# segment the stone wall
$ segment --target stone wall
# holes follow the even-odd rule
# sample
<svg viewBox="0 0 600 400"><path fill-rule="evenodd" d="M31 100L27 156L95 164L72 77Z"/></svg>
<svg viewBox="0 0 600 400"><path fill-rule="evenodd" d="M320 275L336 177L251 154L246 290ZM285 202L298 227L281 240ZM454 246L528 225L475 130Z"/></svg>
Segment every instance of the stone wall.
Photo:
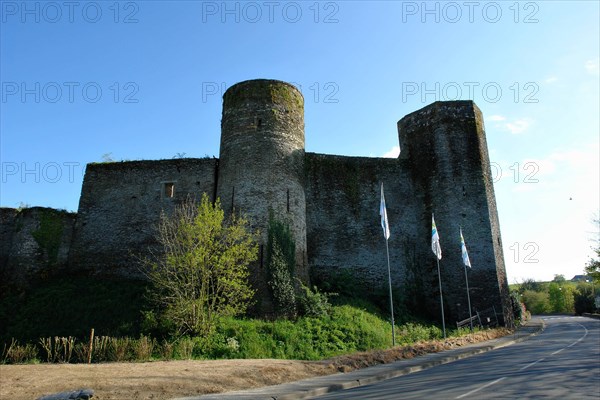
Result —
<svg viewBox="0 0 600 400"><path fill-rule="evenodd" d="M258 309L268 313L270 300L264 263L269 214L289 223L296 245L296 272L306 282L310 273L323 279L333 279L341 272L349 273L369 293L387 288L386 244L379 221L380 185L384 184L391 236L388 242L393 285L415 314L437 317L440 310L436 259L431 250L431 216L434 212L444 254L440 264L447 321L460 320L469 315L458 231L462 227L473 267L469 272L472 306L479 311L492 307L506 315L506 324L511 324L511 310L490 166L481 112L472 101L437 102L402 118L398 123L401 154L397 159L350 157L304 153L304 99L296 88L282 81L258 80L235 84L224 94L220 158L122 162L91 164L87 166L77 215L40 208L24 210L0 209L0 275L22 280L68 266L72 272L140 277L139 258L156 249L155 228L162 212L170 213L176 205L188 196L198 198L206 192L213 201L218 195L226 215L234 211L245 213L252 222L252 227L262 232L260 260L252 266L251 279L258 292Z"/></svg>
<svg viewBox="0 0 600 400"><path fill-rule="evenodd" d="M2 242L0 249L0 286L9 285L23 286L34 280L63 272L67 265L76 214L44 207L34 207L19 210L4 208L0 209L1 226L0 235Z"/></svg>
<svg viewBox="0 0 600 400"><path fill-rule="evenodd" d="M408 176L397 159L388 159L357 157L346 157L307 153L306 161L307 179L307 222L308 258L313 274L320 277L332 277L342 271L350 272L355 279L365 283L365 289L370 291L388 287L386 246L380 222L380 184L384 184L387 211L391 234L389 239L390 267L394 286L401 287L406 282L414 261L412 256L414 237L415 207L412 194L413 188Z"/></svg>
<svg viewBox="0 0 600 400"><path fill-rule="evenodd" d="M289 224L296 248L296 275L304 281L308 281L308 268L306 256L306 218L304 170L304 100L297 88L285 82L270 80L254 80L239 83L228 89L223 98L223 108L218 188L218 195L227 214L235 210L248 216L254 229L260 231L260 249L259 260L251 266L251 280L257 291L257 309L268 313L272 306L267 282L266 249L269 219L270 213L277 219Z"/></svg>
<svg viewBox="0 0 600 400"><path fill-rule="evenodd" d="M431 214L434 212L444 258L440 262L444 296L446 300L445 308L451 320L468 317L467 299L464 272L461 255L459 229L462 228L473 268L469 271L472 307L481 310L492 306L510 318L510 305L499 226L482 116L480 111L472 101L456 101L452 102L436 102L401 119L398 124L401 152L400 158L405 161L422 208L417 225L418 237L431 239ZM417 258L427 260L423 277L428 277L427 284L435 294L437 283L437 266L431 250L424 243L418 247ZM439 307L435 296L429 296L429 309Z"/></svg>
<svg viewBox="0 0 600 400"><path fill-rule="evenodd" d="M155 245L154 234L162 211L171 212L176 204L184 200L189 195L199 199L202 193L207 193L211 199L214 199L218 159L174 159L155 161L140 161L88 164L85 174L70 260L70 265L80 271L87 271L103 274L115 274L133 277L140 276L138 257L147 254Z"/></svg>

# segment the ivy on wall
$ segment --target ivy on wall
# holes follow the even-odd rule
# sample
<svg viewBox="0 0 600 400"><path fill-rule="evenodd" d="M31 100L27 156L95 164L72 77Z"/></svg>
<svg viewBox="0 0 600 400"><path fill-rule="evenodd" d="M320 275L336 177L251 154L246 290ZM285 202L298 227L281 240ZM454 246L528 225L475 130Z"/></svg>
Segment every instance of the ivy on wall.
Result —
<svg viewBox="0 0 600 400"><path fill-rule="evenodd" d="M273 299L276 313L280 316L292 318L296 316L297 312L296 298L294 285L295 263L295 243L290 230L289 225L275 218L272 211L270 212L268 229L267 258L268 283Z"/></svg>
<svg viewBox="0 0 600 400"><path fill-rule="evenodd" d="M47 255L48 265L55 265L58 260L58 254L63 231L63 225L62 220L56 213L46 210L40 210L39 221L40 221L38 229L32 232L32 236L36 241L42 251Z"/></svg>

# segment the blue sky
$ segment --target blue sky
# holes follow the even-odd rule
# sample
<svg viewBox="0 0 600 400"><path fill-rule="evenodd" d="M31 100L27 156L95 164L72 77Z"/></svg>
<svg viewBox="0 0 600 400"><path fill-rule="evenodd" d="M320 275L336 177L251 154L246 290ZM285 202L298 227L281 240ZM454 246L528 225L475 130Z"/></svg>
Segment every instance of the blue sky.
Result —
<svg viewBox="0 0 600 400"><path fill-rule="evenodd" d="M394 156L398 150L396 122L405 115L437 100L473 99L483 112L492 165L509 282L530 278L549 281L556 274L579 275L598 241L597 227L590 223L599 210L599 62L600 14L598 1L416 2L309 1L305 2L120 1L30 2L4 1L0 1L0 80L2 84L0 117L1 207L44 206L77 210L85 164L109 158L116 160L165 159L185 153L185 157L219 156L221 93L235 82L257 78L279 79L297 84L305 95L306 151L345 155ZM438 226L443 247L445 228Z"/></svg>

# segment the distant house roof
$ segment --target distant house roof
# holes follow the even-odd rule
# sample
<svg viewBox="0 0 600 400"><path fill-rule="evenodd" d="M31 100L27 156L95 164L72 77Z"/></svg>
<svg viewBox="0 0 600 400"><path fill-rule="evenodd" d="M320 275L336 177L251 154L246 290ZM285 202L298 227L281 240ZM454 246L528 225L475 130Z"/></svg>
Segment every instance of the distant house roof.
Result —
<svg viewBox="0 0 600 400"><path fill-rule="evenodd" d="M585 281L589 279L591 279L586 275L575 275L571 280L571 282L578 282Z"/></svg>

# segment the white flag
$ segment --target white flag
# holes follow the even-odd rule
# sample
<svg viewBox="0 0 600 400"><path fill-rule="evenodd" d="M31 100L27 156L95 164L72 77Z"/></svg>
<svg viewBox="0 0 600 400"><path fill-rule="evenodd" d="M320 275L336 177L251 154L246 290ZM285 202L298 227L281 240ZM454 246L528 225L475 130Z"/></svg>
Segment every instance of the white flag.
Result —
<svg viewBox="0 0 600 400"><path fill-rule="evenodd" d="M432 240L431 244L433 253L437 256L438 260L442 258L442 253L440 245L440 241L439 234L438 234L433 214L432 215Z"/></svg>
<svg viewBox="0 0 600 400"><path fill-rule="evenodd" d="M470 269L471 267L470 261L467 250L462 233L462 229L460 229L461 243L461 247L462 257L464 265L469 267Z"/></svg>
<svg viewBox="0 0 600 400"><path fill-rule="evenodd" d="M380 207L381 225L383 229L384 236L386 240L389 239L390 235L390 231L388 221L387 213L386 209L385 202L383 187L383 182L381 185L381 198Z"/></svg>

